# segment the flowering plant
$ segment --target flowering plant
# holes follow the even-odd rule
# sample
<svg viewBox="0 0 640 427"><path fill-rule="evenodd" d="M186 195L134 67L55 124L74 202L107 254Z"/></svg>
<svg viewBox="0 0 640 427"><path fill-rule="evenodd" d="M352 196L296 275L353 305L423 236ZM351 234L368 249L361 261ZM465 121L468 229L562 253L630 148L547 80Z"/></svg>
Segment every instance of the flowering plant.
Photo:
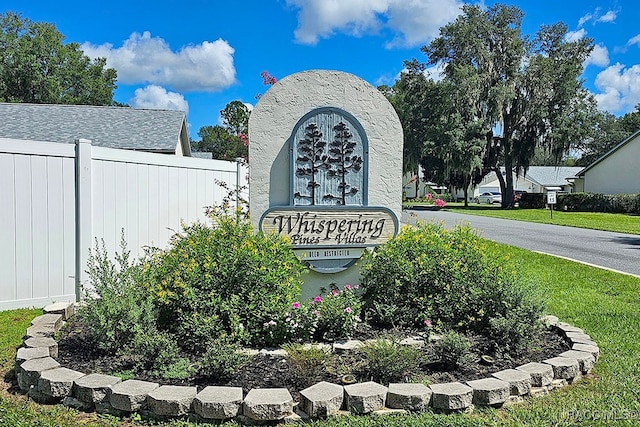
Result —
<svg viewBox="0 0 640 427"><path fill-rule="evenodd" d="M316 339L320 340L344 338L350 337L356 326L361 320L360 315L362 303L358 293L359 285L345 285L343 289L339 289L333 284L330 292L316 296L311 302L318 314L318 324L314 335Z"/></svg>
<svg viewBox="0 0 640 427"><path fill-rule="evenodd" d="M264 323L265 337L265 341L267 345L279 345L286 342L308 342L314 334L318 321L319 314L311 302L303 303L297 301L292 303L291 308L285 312Z"/></svg>
<svg viewBox="0 0 640 427"><path fill-rule="evenodd" d="M434 205L440 208L442 208L446 206L446 202L443 200L439 198L436 198L434 201Z"/></svg>
<svg viewBox="0 0 640 427"><path fill-rule="evenodd" d="M446 206L446 204L445 200L441 199L440 197L436 197L434 194L430 193L426 193L424 197L414 200L417 202L429 204L433 204L435 206L439 208L442 208Z"/></svg>

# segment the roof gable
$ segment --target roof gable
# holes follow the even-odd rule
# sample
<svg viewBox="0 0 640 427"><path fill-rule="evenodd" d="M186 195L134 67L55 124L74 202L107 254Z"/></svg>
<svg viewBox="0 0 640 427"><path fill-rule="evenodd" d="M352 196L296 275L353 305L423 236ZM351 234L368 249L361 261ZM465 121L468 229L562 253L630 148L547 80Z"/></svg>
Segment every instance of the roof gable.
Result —
<svg viewBox="0 0 640 427"><path fill-rule="evenodd" d="M77 105L0 103L0 137L67 143L72 143L79 138L91 139L93 145L114 148L164 152L175 152L178 146L182 146L180 150L184 153L185 141L188 150L189 140L187 130L185 113L180 111L139 109L124 107L112 107Z"/></svg>
<svg viewBox="0 0 640 427"><path fill-rule="evenodd" d="M640 136L640 129L626 139L621 142L621 143L617 145L602 156L586 167L579 171L576 175L582 178L586 172L613 154L621 148Z"/></svg>

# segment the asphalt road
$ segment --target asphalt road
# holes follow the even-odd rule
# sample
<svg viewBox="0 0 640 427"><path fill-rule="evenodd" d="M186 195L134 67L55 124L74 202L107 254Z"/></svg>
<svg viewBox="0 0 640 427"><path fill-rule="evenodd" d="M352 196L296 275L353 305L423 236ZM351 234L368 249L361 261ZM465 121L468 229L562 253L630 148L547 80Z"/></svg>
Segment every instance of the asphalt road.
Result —
<svg viewBox="0 0 640 427"><path fill-rule="evenodd" d="M448 227L460 224L467 224L480 231L481 236L494 241L535 251L567 258L580 262L640 277L640 235L635 235L527 222L499 219L474 215L459 214L445 211L409 210L403 212L402 222L411 224L418 220L442 222Z"/></svg>

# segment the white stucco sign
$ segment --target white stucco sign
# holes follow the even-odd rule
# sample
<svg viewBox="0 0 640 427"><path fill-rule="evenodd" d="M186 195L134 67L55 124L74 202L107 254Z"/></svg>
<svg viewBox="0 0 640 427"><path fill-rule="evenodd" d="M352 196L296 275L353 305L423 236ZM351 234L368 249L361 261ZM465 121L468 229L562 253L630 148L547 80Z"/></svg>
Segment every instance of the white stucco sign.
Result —
<svg viewBox="0 0 640 427"><path fill-rule="evenodd" d="M308 263L313 270L320 273L336 273L350 268L366 248L385 243L397 233L401 211L402 129L393 107L379 91L363 80L353 75L337 71L314 70L293 74L277 82L263 95L251 114L249 124L250 207L252 220L262 230L288 236L299 258Z"/></svg>

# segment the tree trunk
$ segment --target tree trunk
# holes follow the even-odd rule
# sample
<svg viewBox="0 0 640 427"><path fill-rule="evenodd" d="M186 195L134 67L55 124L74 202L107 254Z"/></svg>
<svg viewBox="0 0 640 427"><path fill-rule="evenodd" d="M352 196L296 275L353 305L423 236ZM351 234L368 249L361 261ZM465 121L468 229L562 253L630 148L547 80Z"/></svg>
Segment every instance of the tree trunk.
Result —
<svg viewBox="0 0 640 427"><path fill-rule="evenodd" d="M466 209L468 206L468 195L469 183L470 179L467 178L469 177L465 177L463 181L464 188L463 192L464 196L464 205Z"/></svg>
<svg viewBox="0 0 640 427"><path fill-rule="evenodd" d="M502 193L502 204L501 204L503 208L513 208L513 160L511 155L507 154L507 150L505 148L505 154L504 158L505 162L505 187Z"/></svg>

